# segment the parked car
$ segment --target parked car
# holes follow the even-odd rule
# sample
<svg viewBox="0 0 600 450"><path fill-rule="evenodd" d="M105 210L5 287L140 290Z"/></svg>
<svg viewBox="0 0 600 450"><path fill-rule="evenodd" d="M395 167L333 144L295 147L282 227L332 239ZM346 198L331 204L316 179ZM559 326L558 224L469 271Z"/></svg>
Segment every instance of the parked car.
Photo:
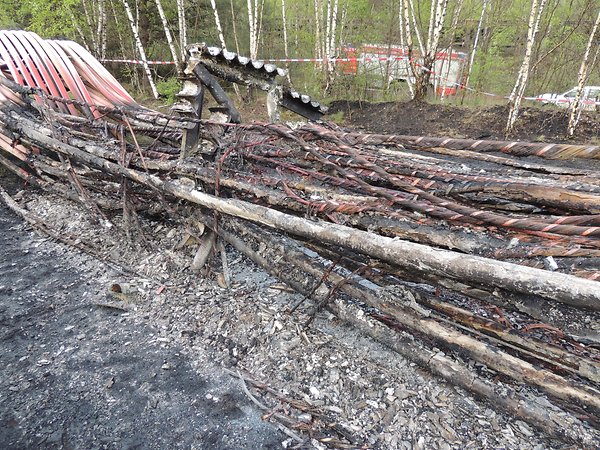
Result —
<svg viewBox="0 0 600 450"><path fill-rule="evenodd" d="M554 94L550 93L544 94L539 97L540 101L544 104L554 104L560 107L567 108L575 99L577 92L577 87L575 87L562 94ZM584 86L582 94L583 110L596 110L600 105L600 86Z"/></svg>

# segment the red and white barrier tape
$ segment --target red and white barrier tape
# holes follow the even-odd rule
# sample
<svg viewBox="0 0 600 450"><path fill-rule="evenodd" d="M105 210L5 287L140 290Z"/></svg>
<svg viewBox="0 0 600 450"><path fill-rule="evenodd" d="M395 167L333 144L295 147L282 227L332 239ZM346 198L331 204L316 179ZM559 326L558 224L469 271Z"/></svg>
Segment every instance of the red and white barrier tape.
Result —
<svg viewBox="0 0 600 450"><path fill-rule="evenodd" d="M106 63L120 63L139 64L143 66L144 62L140 60L114 59L103 59L99 62ZM145 62L150 65L174 65L175 63L176 62L170 61L157 61L149 60Z"/></svg>
<svg viewBox="0 0 600 450"><path fill-rule="evenodd" d="M284 62L352 62L375 61L394 61L408 59L405 57L360 57L362 58L353 57L351 58L299 58L277 59L266 59L260 60L267 63ZM115 63L144 64L144 62L140 60L118 59L101 59L100 61L104 63ZM169 65L176 64L172 61L160 61L148 60L146 64L153 65Z"/></svg>
<svg viewBox="0 0 600 450"><path fill-rule="evenodd" d="M375 61L386 62L408 60L409 57L385 56L383 57L362 57L340 58L298 58L276 59L266 59L261 61L268 63L293 62L308 62L319 63L330 62L334 63L341 62L370 62ZM452 81L415 62L415 65L429 72L433 76L439 80L445 82L445 86L452 86L487 96L496 98L509 99L508 95L500 95L483 91L479 91L463 84ZM100 62L107 63L113 63L144 64L142 60L114 59L104 59ZM536 97L523 97L524 100L545 102L550 103L570 103L570 101L562 99L557 101ZM162 61L148 60L146 64L153 65L174 65L174 61ZM583 100L584 104L589 105L593 104L600 105L600 101Z"/></svg>

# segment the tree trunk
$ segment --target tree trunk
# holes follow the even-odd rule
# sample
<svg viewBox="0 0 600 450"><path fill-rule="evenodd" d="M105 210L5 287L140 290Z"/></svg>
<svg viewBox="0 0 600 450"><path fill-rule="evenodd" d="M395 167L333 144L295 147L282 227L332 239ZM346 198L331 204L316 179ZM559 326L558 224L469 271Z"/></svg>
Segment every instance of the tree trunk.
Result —
<svg viewBox="0 0 600 450"><path fill-rule="evenodd" d="M440 82L443 82L443 86L440 98L443 101L446 95L446 88L450 73L451 61L452 63L453 46L456 36L456 32L458 24L462 10L463 4L463 0L457 0L454 10L451 28L451 35L450 44L447 53L448 57L446 62L447 66L446 72L440 80Z"/></svg>
<svg viewBox="0 0 600 450"><path fill-rule="evenodd" d="M488 5L490 4L490 0L483 0L482 9L480 17L478 23L476 34L475 36L467 70L467 74L465 84L465 89L469 88L469 83L473 66L476 53L483 23Z"/></svg>
<svg viewBox="0 0 600 450"><path fill-rule="evenodd" d="M417 23L414 4L413 0L408 0L408 3L410 15L412 21L413 29L419 45L419 49L421 53L421 55L425 54L425 47L424 45L421 31Z"/></svg>
<svg viewBox="0 0 600 450"><path fill-rule="evenodd" d="M70 17L71 17L71 21L77 33L80 37L81 41L81 43L86 49L87 50L91 52L91 50L87 42L87 39L78 23L76 18L71 9L69 9Z"/></svg>
<svg viewBox="0 0 600 450"><path fill-rule="evenodd" d="M402 9L401 7L403 28L407 51L407 69L410 68L410 72L407 80L411 94L411 98L415 98L415 87L413 82L410 77L410 73L416 82L416 74L417 70L413 56L413 43L410 17L411 5L411 0L401 0Z"/></svg>
<svg viewBox="0 0 600 450"><path fill-rule="evenodd" d="M547 0L532 0L532 4L530 13L527 38L526 49L522 64L519 71L515 85L509 98L509 114L505 130L507 135L511 133L519 115L521 102L527 85L530 69L532 53L541 18Z"/></svg>
<svg viewBox="0 0 600 450"><path fill-rule="evenodd" d="M249 31L249 46L250 56L252 60L257 58L258 43L257 34L257 18L255 14L255 7L258 0L247 0L248 15Z"/></svg>
<svg viewBox="0 0 600 450"><path fill-rule="evenodd" d="M215 23L219 36L220 43L223 49L227 51L227 48L221 24L220 19L218 12L217 7L215 0L210 0L214 15Z"/></svg>
<svg viewBox="0 0 600 450"><path fill-rule="evenodd" d="M106 31L107 17L105 0L98 0L98 13L97 28L96 32L97 36L96 39L98 47L98 54L101 60L106 57L107 34Z"/></svg>
<svg viewBox="0 0 600 450"><path fill-rule="evenodd" d="M232 19L232 26L233 32L236 48L236 53L239 54L240 52L240 48L237 30L236 23L237 22L233 0L230 0L230 7Z"/></svg>
<svg viewBox="0 0 600 450"><path fill-rule="evenodd" d="M286 11L286 7L285 0L282 0L282 25L283 29L284 51L285 60L289 59L288 37L287 32ZM287 70L286 76L289 83L291 83L291 79L289 71L289 64L286 60L285 66Z"/></svg>
<svg viewBox="0 0 600 450"><path fill-rule="evenodd" d="M570 115L568 127L568 134L572 137L579 121L582 108L581 100L583 89L589 75L589 67L588 62L591 49L593 45L600 22L600 11L599 11L592 29L589 38L578 73L578 86L575 99L570 106ZM595 98L594 101L598 101L598 98Z"/></svg>
<svg viewBox="0 0 600 450"><path fill-rule="evenodd" d="M171 32L169 28L165 13L162 5L161 0L155 0L158 12L162 22L163 28L167 41L173 60L176 65L178 72L181 70L180 62L173 40Z"/></svg>
<svg viewBox="0 0 600 450"><path fill-rule="evenodd" d="M323 33L322 29L321 18L321 0L314 0L315 25L315 58L319 59L323 58L322 40L321 37Z"/></svg>
<svg viewBox="0 0 600 450"><path fill-rule="evenodd" d="M442 31L448 3L448 0L438 0L431 5L431 13L426 51L423 57L423 63L421 68L415 72L416 78L414 100L423 101L426 97L431 78L432 72L436 57L437 50Z"/></svg>
<svg viewBox="0 0 600 450"><path fill-rule="evenodd" d="M97 57L98 55L98 43L96 39L96 35L93 24L91 15L90 14L89 9L85 0L82 0L81 4L84 12L84 16L89 29L90 35L92 42L92 47L94 52Z"/></svg>
<svg viewBox="0 0 600 450"><path fill-rule="evenodd" d="M184 0L177 0L176 4L177 8L178 15L179 29L179 36L180 50L182 58L182 61L185 60L185 49L187 45L187 29L186 14L185 9Z"/></svg>
<svg viewBox="0 0 600 450"><path fill-rule="evenodd" d="M138 32L138 29L135 23L134 18L127 0L121 0L127 14L127 15L135 42L137 49L143 64L144 70L147 76L154 98L158 99L159 95L154 82L147 60L145 51Z"/></svg>

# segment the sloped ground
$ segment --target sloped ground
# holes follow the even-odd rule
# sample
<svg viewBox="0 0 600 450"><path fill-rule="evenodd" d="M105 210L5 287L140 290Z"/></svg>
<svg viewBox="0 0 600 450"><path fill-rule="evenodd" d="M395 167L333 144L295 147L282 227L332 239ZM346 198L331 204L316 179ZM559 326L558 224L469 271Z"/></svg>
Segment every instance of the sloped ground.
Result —
<svg viewBox="0 0 600 450"><path fill-rule="evenodd" d="M474 139L504 139L504 130L508 114L507 106L497 106L476 108L413 102L400 103L396 102L373 103L349 101L336 101L330 107L330 114L342 112L344 116L344 124L377 133L439 136ZM567 139L568 112L562 109L525 107L511 137L518 140L584 143L596 142L600 137L600 112L583 112L577 132L573 139Z"/></svg>

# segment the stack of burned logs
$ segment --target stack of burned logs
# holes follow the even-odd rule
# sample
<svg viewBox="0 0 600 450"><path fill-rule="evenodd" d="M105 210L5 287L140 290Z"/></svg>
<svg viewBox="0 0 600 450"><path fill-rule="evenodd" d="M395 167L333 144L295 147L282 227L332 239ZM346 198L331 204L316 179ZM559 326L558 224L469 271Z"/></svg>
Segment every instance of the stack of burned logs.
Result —
<svg viewBox="0 0 600 450"><path fill-rule="evenodd" d="M101 91L92 91L93 105L72 95L62 99L40 86L21 86L7 67L0 79L0 149L0 162L34 186L83 202L100 217L153 215L183 222L201 222L213 233L312 301L315 311L324 307L426 369L552 434L587 446L582 429L600 427L600 148L591 146L440 139L346 132L330 124L308 123L294 129L280 123L223 123L186 116L164 115L133 103L101 102ZM91 90L91 69L84 84ZM522 391L523 383L534 389Z"/></svg>

